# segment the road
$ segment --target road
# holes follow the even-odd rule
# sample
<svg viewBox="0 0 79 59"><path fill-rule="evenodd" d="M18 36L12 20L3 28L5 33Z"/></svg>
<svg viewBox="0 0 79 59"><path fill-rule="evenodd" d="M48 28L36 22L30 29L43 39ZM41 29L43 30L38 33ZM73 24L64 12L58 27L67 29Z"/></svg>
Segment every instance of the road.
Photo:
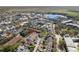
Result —
<svg viewBox="0 0 79 59"><path fill-rule="evenodd" d="M52 40L53 40L52 37L48 38L47 42L48 41L47 45L46 43L46 52L51 52L52 48L52 44L53 44Z"/></svg>
<svg viewBox="0 0 79 59"><path fill-rule="evenodd" d="M59 35L55 34L56 41L57 43L56 47L58 52L62 52L61 51L58 46L59 44L59 40L63 38Z"/></svg>
<svg viewBox="0 0 79 59"><path fill-rule="evenodd" d="M40 42L42 39L43 38L39 38L37 35L37 40L38 38L37 44L36 44L33 52L36 52L40 43Z"/></svg>
<svg viewBox="0 0 79 59"><path fill-rule="evenodd" d="M56 43L57 41L56 48L58 52L62 52L62 50L60 50L58 46L59 44L59 40L62 39L61 35L60 34L56 34L55 31L55 24L53 24L53 34L55 37L53 38L56 38Z"/></svg>

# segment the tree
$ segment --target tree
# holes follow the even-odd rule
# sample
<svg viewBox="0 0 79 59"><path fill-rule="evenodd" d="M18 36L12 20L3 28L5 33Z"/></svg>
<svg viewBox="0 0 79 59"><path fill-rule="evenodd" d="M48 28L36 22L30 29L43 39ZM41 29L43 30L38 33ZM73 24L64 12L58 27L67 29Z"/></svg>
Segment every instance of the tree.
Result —
<svg viewBox="0 0 79 59"><path fill-rule="evenodd" d="M35 46L32 44L31 43L28 47L28 48L30 51L31 53L33 51Z"/></svg>
<svg viewBox="0 0 79 59"><path fill-rule="evenodd" d="M26 32L25 31L21 31L20 34L21 36L25 37L26 36Z"/></svg>
<svg viewBox="0 0 79 59"><path fill-rule="evenodd" d="M14 52L15 51L15 47L13 46L4 46L2 50L4 52Z"/></svg>
<svg viewBox="0 0 79 59"><path fill-rule="evenodd" d="M59 34L61 29L61 28L58 24L57 26L56 24L55 29L56 34Z"/></svg>
<svg viewBox="0 0 79 59"><path fill-rule="evenodd" d="M42 28L40 29L41 31L39 34L40 37L46 36L48 33L46 28Z"/></svg>
<svg viewBox="0 0 79 59"><path fill-rule="evenodd" d="M65 42L63 41L65 40L60 39L59 42L59 47L62 51L63 50Z"/></svg>

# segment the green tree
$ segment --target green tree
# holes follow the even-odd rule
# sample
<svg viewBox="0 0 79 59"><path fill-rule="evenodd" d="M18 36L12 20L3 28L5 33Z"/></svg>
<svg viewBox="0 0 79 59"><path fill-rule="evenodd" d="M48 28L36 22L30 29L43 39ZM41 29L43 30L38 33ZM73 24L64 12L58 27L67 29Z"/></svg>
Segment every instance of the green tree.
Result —
<svg viewBox="0 0 79 59"><path fill-rule="evenodd" d="M28 48L30 51L31 53L33 51L35 46L31 44L28 46Z"/></svg>
<svg viewBox="0 0 79 59"><path fill-rule="evenodd" d="M15 51L15 47L13 46L4 46L2 50L4 52L14 52Z"/></svg>
<svg viewBox="0 0 79 59"><path fill-rule="evenodd" d="M26 35L26 31L21 31L20 34L21 36L25 37Z"/></svg>

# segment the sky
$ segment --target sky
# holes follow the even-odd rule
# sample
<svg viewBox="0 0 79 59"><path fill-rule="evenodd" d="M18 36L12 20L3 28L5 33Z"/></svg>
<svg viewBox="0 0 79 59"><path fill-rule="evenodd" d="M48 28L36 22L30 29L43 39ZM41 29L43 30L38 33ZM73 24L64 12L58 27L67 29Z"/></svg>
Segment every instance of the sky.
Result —
<svg viewBox="0 0 79 59"><path fill-rule="evenodd" d="M79 0L0 0L0 6L79 6Z"/></svg>

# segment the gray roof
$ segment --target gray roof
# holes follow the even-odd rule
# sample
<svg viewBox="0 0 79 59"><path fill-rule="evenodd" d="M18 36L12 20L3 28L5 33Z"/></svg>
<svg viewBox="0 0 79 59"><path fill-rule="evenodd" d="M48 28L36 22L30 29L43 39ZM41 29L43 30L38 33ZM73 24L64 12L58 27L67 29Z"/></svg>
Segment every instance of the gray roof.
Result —
<svg viewBox="0 0 79 59"><path fill-rule="evenodd" d="M67 48L69 52L77 52L77 50L73 41L70 37L64 37L65 43L66 41Z"/></svg>
<svg viewBox="0 0 79 59"><path fill-rule="evenodd" d="M69 23L65 24L67 25L74 26L79 28L79 24Z"/></svg>
<svg viewBox="0 0 79 59"><path fill-rule="evenodd" d="M65 21L60 22L64 24L65 23L72 22L72 20L63 20Z"/></svg>
<svg viewBox="0 0 79 59"><path fill-rule="evenodd" d="M78 52L78 50L76 48L68 47L69 52Z"/></svg>
<svg viewBox="0 0 79 59"><path fill-rule="evenodd" d="M67 46L70 47L75 47L75 45L73 41L70 37L64 37L64 39L66 43Z"/></svg>

